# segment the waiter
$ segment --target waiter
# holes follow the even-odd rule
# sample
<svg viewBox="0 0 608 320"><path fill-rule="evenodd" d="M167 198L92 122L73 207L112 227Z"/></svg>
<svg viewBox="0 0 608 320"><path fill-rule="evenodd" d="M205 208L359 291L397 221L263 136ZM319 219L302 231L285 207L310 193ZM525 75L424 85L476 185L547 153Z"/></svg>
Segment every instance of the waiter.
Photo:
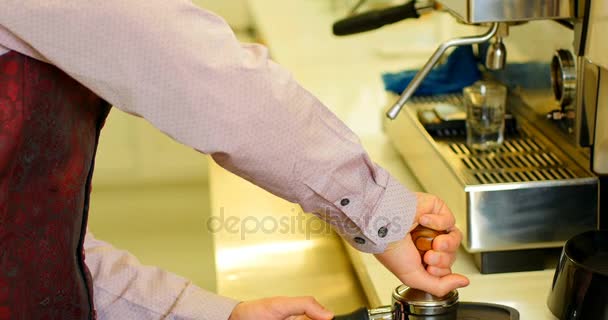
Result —
<svg viewBox="0 0 608 320"><path fill-rule="evenodd" d="M387 172L372 162L354 134L312 95L297 84L288 72L270 60L266 49L258 45L239 43L224 20L183 0L113 0L95 1L61 0L0 0L0 253L0 319L266 319L331 319L332 314L310 298L272 298L242 303L206 292L180 277L152 267L142 266L127 252L119 251L85 233L94 158L99 133L111 105L143 118L179 142L211 155L218 164L276 195L301 205L303 209L327 220L344 239L359 250L372 253L405 284L439 295L468 284L467 278L450 272L461 237L452 214L437 197L408 191ZM450 232L438 237L424 259L428 266L425 270L407 231L418 224Z"/></svg>

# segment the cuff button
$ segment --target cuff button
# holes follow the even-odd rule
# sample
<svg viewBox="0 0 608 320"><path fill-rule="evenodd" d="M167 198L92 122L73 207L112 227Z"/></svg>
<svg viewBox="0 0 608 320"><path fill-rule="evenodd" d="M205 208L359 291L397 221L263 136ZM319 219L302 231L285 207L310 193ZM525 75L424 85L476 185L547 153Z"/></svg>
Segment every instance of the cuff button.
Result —
<svg viewBox="0 0 608 320"><path fill-rule="evenodd" d="M356 243L361 244L365 244L366 241L364 241L366 240L360 237L355 237L354 240Z"/></svg>
<svg viewBox="0 0 608 320"><path fill-rule="evenodd" d="M341 200L340 203L343 206L347 206L350 202L351 201L347 198L345 198Z"/></svg>
<svg viewBox="0 0 608 320"><path fill-rule="evenodd" d="M388 228L385 226L383 227L381 227L378 231L378 236L381 238L387 237L386 236L388 232Z"/></svg>

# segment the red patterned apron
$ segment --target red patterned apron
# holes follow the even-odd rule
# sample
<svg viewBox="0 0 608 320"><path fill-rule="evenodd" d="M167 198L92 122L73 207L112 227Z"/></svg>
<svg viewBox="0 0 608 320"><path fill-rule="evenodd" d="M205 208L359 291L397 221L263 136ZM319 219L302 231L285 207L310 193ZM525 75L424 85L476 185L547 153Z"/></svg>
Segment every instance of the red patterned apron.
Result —
<svg viewBox="0 0 608 320"><path fill-rule="evenodd" d="M30 58L13 51L0 56L0 319L90 319L95 318L90 274L84 263L83 243L87 219L91 176L99 132L110 108L109 104L54 66Z"/></svg>

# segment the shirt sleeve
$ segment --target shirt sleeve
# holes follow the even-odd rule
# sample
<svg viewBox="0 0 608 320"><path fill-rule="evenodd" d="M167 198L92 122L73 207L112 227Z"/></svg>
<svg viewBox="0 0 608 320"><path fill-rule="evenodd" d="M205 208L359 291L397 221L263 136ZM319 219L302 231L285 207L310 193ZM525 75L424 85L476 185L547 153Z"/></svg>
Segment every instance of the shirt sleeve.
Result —
<svg viewBox="0 0 608 320"><path fill-rule="evenodd" d="M400 239L406 234L414 219L416 203L415 195L407 190L384 170L372 162L354 133L312 95L298 84L288 72L270 59L267 49L259 45L239 43L224 20L183 0L139 0L73 1L1 0L0 24L46 60L55 65L120 109L142 117L179 142L211 155L215 161L225 168L278 196L301 205L305 211L312 212L329 221L344 238L359 250L376 253L382 252L388 243Z"/></svg>
<svg viewBox="0 0 608 320"><path fill-rule="evenodd" d="M119 250L104 242L96 239L91 233L87 232L84 244L87 265L93 278L95 307L99 319L130 319L135 320L168 319L184 320L189 319L212 320L219 320L228 319L232 311L238 302L203 290L185 279L155 267L141 265L134 256L125 251Z"/></svg>

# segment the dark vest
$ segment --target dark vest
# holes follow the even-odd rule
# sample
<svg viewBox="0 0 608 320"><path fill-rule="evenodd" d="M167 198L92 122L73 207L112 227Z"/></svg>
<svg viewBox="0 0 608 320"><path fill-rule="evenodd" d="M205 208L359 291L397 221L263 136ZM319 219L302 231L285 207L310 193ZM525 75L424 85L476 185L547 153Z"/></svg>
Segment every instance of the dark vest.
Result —
<svg viewBox="0 0 608 320"><path fill-rule="evenodd" d="M94 319L94 313L91 277L85 265L83 247L89 201L90 185L96 148L100 130L110 109L109 104L56 67L33 59L13 51L0 56L0 319Z"/></svg>

